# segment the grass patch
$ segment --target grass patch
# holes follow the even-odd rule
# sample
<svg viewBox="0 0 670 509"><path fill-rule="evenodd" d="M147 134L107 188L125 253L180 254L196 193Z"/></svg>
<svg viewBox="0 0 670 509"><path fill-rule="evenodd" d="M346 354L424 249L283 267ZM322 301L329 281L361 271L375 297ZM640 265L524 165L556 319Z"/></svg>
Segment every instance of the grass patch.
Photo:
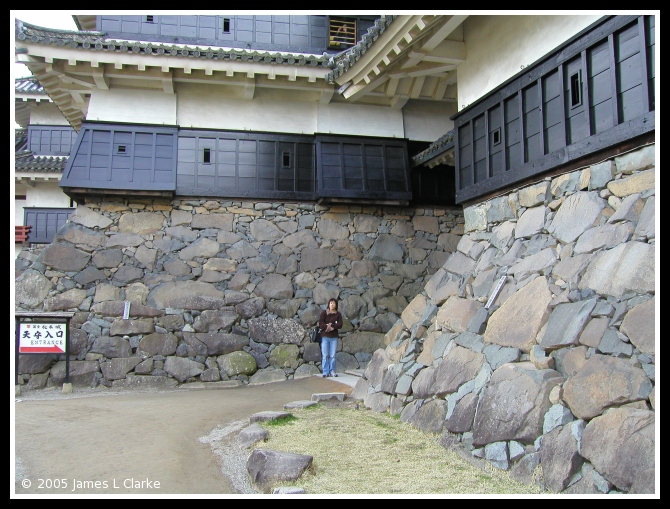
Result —
<svg viewBox="0 0 670 509"><path fill-rule="evenodd" d="M266 421L263 424L270 428L282 426L289 425L296 422L299 419L293 415L289 415Z"/></svg>
<svg viewBox="0 0 670 509"><path fill-rule="evenodd" d="M377 426L388 429L391 429L390 423L379 420L374 423Z"/></svg>
<svg viewBox="0 0 670 509"><path fill-rule="evenodd" d="M486 471L482 470L459 456L457 452L446 449L438 443L439 435L423 432L387 413L382 414L363 408L357 410L352 407L331 407L321 405L293 411L294 418L288 426L271 426L269 422L261 423L269 432L269 439L254 446L260 448L309 455L313 457L312 469L295 482L281 482L276 486L290 486L303 488L307 494L538 494L543 492L538 485L526 485L515 480L506 472L487 464Z"/></svg>

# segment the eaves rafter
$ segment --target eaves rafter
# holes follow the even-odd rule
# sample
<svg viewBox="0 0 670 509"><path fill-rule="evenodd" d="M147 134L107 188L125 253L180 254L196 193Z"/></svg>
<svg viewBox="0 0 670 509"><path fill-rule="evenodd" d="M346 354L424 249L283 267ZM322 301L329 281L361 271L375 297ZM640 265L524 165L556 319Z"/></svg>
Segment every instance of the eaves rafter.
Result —
<svg viewBox="0 0 670 509"><path fill-rule="evenodd" d="M190 45L109 39L105 32L54 30L25 23L19 20L15 22L16 60L27 66L73 127L78 130L87 113L89 96L93 90L109 90L117 86L141 86L173 94L178 81L243 87L243 97L251 101L257 94L257 87L279 88L317 92L320 103L329 103L338 94L338 100L365 101L372 104L384 104L400 110L410 100L456 101L455 69L464 58L464 44L456 38L447 39L462 22L465 16L422 15L383 15L373 24L354 46L336 55L294 53L225 47L203 47Z"/></svg>
<svg viewBox="0 0 670 509"><path fill-rule="evenodd" d="M333 95L333 85L326 82L326 75L333 63L329 55L254 50L228 47L204 47L180 44L169 44L140 41L126 41L111 39L103 32L54 30L15 20L16 60L26 65L74 128L79 129L87 111L87 96L92 89L110 90L112 79L156 80L157 88L173 95L175 82L182 77L186 80L216 83L216 75L228 78L224 83L234 85L239 76L246 76L243 86L245 99L253 99L259 79L282 87L284 83L299 86L304 81L321 92L320 102L329 102ZM320 80L324 85L314 87Z"/></svg>
<svg viewBox="0 0 670 509"><path fill-rule="evenodd" d="M316 66L329 67L331 64L329 55L325 53L321 55L272 51L263 51L225 47L204 47L180 44L171 44L137 41L131 41L108 39L105 32L80 32L60 30L56 30L40 27L16 20L15 27L15 37L18 41L22 41L53 46L60 48L68 48L101 52L117 52L130 54L181 57L185 57L193 59L263 63L263 64L278 65Z"/></svg>
<svg viewBox="0 0 670 509"><path fill-rule="evenodd" d="M345 99L355 101L367 95L382 92L396 104L403 103L405 97L442 101L455 101L455 91L448 91L449 85L455 85L455 78L448 84L443 80L448 77L454 78L457 66L465 60L465 43L452 35L467 17L462 15L447 16L441 15L396 15L376 37L374 46L367 48L351 48L336 58L336 67L328 76L329 80L340 86L340 92Z"/></svg>

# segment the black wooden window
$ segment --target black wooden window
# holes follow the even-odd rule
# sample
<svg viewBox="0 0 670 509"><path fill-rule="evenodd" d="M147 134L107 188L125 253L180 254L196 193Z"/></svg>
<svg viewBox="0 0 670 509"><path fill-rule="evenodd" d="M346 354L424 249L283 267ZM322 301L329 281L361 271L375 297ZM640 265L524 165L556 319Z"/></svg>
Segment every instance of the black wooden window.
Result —
<svg viewBox="0 0 670 509"><path fill-rule="evenodd" d="M458 204L489 194L592 154L655 131L654 99L655 16L632 16L606 16L580 34L513 78L502 84L485 97L454 116L456 156L456 200Z"/></svg>
<svg viewBox="0 0 670 509"><path fill-rule="evenodd" d="M32 227L26 241L30 243L51 243L56 233L67 221L70 215L74 212L75 208L47 208L29 207L24 209L24 225Z"/></svg>
<svg viewBox="0 0 670 509"><path fill-rule="evenodd" d="M570 102L569 106L572 108L582 105L582 89L581 70L577 69L575 73L571 75L569 80Z"/></svg>
<svg viewBox="0 0 670 509"><path fill-rule="evenodd" d="M490 110L488 118L489 144L489 165L491 174L497 174L502 172L504 167L503 152L503 136L502 113L502 107L499 105Z"/></svg>
<svg viewBox="0 0 670 509"><path fill-rule="evenodd" d="M564 116L563 93L561 83L561 73L557 70L546 75L542 81L542 95L543 101L542 114L543 130L545 153L550 153L560 149L566 146L566 139L564 121Z"/></svg>
<svg viewBox="0 0 670 509"><path fill-rule="evenodd" d="M164 14L158 15L136 15L104 14L97 17L96 29L106 34L107 38L119 41L142 40L171 45L178 41L202 47L233 48L243 48L263 51L301 53L320 55L329 48L336 51L353 46L357 40L357 36L373 26L378 16L374 15L351 16L346 18L338 17L342 21L335 30L341 29L336 46L330 47L329 32L329 15L289 15L277 10L277 14L253 14L217 14L213 12L203 15ZM345 35L343 22L347 22Z"/></svg>
<svg viewBox="0 0 670 509"><path fill-rule="evenodd" d="M59 185L63 188L85 188L123 190L160 191L173 191L175 186L176 153L176 128L122 125L107 125L84 123L65 168Z"/></svg>
<svg viewBox="0 0 670 509"><path fill-rule="evenodd" d="M455 206L454 200L455 194L453 167L447 166L439 166L434 168L418 167L414 168L411 173L412 193L412 202L414 205L449 206Z"/></svg>
<svg viewBox="0 0 670 509"><path fill-rule="evenodd" d="M500 144L501 141L500 128L496 128L492 133L493 136L492 137L493 144L494 146Z"/></svg>
<svg viewBox="0 0 670 509"><path fill-rule="evenodd" d="M405 140L397 140L332 136L317 136L317 154L318 196L322 197L384 200L411 200L411 184L408 166L407 148Z"/></svg>
<svg viewBox="0 0 670 509"><path fill-rule="evenodd" d="M178 138L177 195L184 195L272 199L315 199L315 164L313 137L307 136L258 133L191 130L180 130ZM199 159L196 154L203 154Z"/></svg>
<svg viewBox="0 0 670 509"><path fill-rule="evenodd" d="M333 48L344 49L352 46L357 43L356 20L352 18L338 17L331 17L329 24L329 48Z"/></svg>
<svg viewBox="0 0 670 509"><path fill-rule="evenodd" d="M643 43L644 62L646 74L648 78L647 89L648 93L644 100L648 101L648 109L654 111L655 109L655 46L655 16L645 16L640 22L645 24L642 30L645 35Z"/></svg>
<svg viewBox="0 0 670 509"><path fill-rule="evenodd" d="M76 140L77 134L72 127L41 125L30 125L28 128L28 149L37 155L51 155L60 156L69 155L72 147Z"/></svg>

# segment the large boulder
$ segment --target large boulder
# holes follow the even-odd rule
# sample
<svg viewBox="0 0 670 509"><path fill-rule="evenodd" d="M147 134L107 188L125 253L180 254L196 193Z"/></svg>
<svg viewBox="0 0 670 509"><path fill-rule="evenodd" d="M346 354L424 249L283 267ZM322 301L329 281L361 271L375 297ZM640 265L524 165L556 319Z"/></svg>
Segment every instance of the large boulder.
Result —
<svg viewBox="0 0 670 509"><path fill-rule="evenodd" d="M246 468L250 479L253 485L263 493L270 493L273 484L281 482L289 482L297 480L307 470L312 466L313 457L309 455L295 454L294 453L259 449L254 449L246 463Z"/></svg>
<svg viewBox="0 0 670 509"><path fill-rule="evenodd" d="M499 441L515 440L525 444L532 444L543 432L544 416L552 405L549 397L551 390L565 380L557 371L549 369L539 370L529 362L505 364L493 372L488 386L482 391L473 426L473 445L480 446Z"/></svg>

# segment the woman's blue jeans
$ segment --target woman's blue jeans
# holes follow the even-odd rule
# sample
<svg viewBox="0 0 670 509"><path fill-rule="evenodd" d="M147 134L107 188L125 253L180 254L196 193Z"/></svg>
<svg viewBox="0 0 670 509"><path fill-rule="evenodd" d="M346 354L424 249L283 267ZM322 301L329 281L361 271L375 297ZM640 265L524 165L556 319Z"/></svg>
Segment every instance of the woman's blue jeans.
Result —
<svg viewBox="0 0 670 509"><path fill-rule="evenodd" d="M321 346L322 360L322 373L327 375L336 373L336 357L338 342L338 337L330 337L322 336Z"/></svg>

